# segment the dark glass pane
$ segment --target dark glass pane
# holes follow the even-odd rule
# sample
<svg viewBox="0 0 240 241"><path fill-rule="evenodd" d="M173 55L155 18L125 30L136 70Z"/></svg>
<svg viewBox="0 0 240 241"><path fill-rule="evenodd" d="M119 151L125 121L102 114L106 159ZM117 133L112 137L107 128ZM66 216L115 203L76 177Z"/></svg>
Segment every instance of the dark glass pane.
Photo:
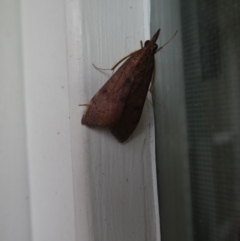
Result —
<svg viewBox="0 0 240 241"><path fill-rule="evenodd" d="M187 117L189 156L191 191L194 241L218 241L222 240L235 241L240 240L240 0L181 0L182 29L184 61L184 71Z"/></svg>

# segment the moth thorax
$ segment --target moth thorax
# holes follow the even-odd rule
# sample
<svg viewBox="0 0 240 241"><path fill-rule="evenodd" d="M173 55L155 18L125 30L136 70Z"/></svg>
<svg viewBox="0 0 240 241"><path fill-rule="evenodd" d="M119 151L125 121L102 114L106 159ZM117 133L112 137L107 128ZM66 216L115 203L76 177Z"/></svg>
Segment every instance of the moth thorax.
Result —
<svg viewBox="0 0 240 241"><path fill-rule="evenodd" d="M153 49L153 53L155 53L157 51L158 47L158 45L156 44L154 44ZM145 48L150 42L150 40L146 40L148 41L145 41L144 46Z"/></svg>

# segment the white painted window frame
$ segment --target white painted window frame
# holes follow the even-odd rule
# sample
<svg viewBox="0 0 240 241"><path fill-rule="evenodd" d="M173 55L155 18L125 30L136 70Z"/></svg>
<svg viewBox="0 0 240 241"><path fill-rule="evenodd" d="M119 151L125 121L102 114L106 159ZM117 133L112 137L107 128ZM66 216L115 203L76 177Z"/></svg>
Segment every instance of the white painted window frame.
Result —
<svg viewBox="0 0 240 241"><path fill-rule="evenodd" d="M11 0L3 0L0 4L1 28L1 46L0 67L5 70L0 72L1 82L1 127L0 198L1 202L0 213L0 239L4 241L11 240L37 241L48 240L67 241L80 240L112 240L136 240L141 241L160 240L160 230L155 160L155 145L153 109L150 103L146 102L141 120L135 132L125 144L121 144L106 130L94 130L81 125L80 121L84 110L79 104L88 102L92 96L109 77L111 73L101 73L92 67L92 62L100 67L110 67L123 56L140 47L140 40L150 39L150 1L120 1L74 0L59 1L53 0L32 1L28 0L15 1ZM165 34L162 43L171 35ZM179 26L175 24L170 28L175 30ZM154 31L162 25L159 23ZM168 33L174 33L168 29Z"/></svg>

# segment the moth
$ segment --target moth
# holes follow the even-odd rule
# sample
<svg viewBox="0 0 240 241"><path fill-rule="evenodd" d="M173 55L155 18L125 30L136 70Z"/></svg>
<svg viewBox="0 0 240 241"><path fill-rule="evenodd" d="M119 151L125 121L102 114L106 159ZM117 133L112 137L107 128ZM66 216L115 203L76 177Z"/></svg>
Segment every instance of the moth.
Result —
<svg viewBox="0 0 240 241"><path fill-rule="evenodd" d="M136 128L139 122L147 95L148 90L152 88L153 82L154 64L155 66L154 55L159 51L173 39L177 32L173 36L173 37L160 47L156 43L161 29L158 30L151 39L146 41L143 46L141 41L141 49L138 50L131 53L118 62L112 69L113 71L123 60L127 59L93 97L87 105L86 109L82 117L81 123L90 127L100 126L109 128L112 134L117 138L119 142L123 142L127 140Z"/></svg>

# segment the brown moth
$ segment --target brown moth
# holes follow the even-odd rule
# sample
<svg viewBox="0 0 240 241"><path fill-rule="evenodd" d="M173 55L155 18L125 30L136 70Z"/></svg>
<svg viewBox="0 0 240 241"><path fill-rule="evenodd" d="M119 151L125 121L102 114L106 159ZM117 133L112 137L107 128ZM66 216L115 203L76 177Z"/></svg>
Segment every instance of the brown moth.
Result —
<svg viewBox="0 0 240 241"><path fill-rule="evenodd" d="M87 107L82 117L82 124L92 127L97 126L108 127L113 135L121 142L126 141L134 131L140 119L145 101L148 90L153 77L154 67L154 54L163 48L176 34L176 32L173 37L162 46L158 48L156 42L160 32L160 28L154 35L151 40L146 41L142 48L130 54L115 65L112 70L124 59L128 58L112 76L94 96L87 105Z"/></svg>

